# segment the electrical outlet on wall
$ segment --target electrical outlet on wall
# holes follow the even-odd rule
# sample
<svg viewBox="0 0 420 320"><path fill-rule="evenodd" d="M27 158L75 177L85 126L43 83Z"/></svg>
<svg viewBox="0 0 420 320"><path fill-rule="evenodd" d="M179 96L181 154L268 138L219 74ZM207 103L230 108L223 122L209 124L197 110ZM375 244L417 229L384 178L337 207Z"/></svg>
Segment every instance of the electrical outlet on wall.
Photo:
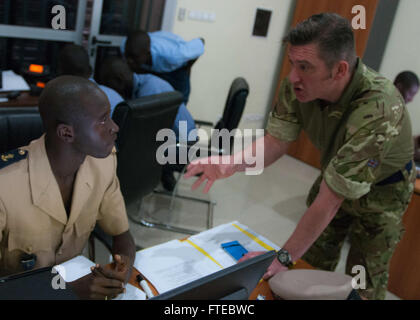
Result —
<svg viewBox="0 0 420 320"><path fill-rule="evenodd" d="M216 19L216 14L212 12L208 12L195 10L190 10L188 16L188 17L190 20L194 20L208 22L214 22Z"/></svg>
<svg viewBox="0 0 420 320"><path fill-rule="evenodd" d="M186 8L179 8L178 15L178 19L179 21L183 21L185 20L186 12Z"/></svg>
<svg viewBox="0 0 420 320"><path fill-rule="evenodd" d="M244 121L250 122L254 122L263 120L263 115L261 114L251 113L247 113L249 114L244 114L243 117Z"/></svg>

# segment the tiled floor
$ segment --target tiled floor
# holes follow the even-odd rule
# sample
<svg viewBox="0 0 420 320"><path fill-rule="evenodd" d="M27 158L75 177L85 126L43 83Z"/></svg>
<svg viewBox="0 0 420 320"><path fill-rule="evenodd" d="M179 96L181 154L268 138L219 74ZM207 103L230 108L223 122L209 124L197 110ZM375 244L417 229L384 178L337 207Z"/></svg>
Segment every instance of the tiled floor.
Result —
<svg viewBox="0 0 420 320"><path fill-rule="evenodd" d="M194 179L188 180L182 179L180 183L180 194L197 196L217 202L214 208L214 213L213 226L236 220L242 223L281 246L291 234L306 208L305 202L307 194L315 178L320 174L318 170L288 156L285 156L257 176L248 176L243 173L236 174L228 179L216 182L207 196L198 191L189 190ZM160 210L152 216L183 226L187 226L201 230L205 228L207 206L203 204L196 204L189 201L176 200L174 204L174 212L169 213L164 209L169 207L170 202L168 198L154 195L144 201L143 212L147 211ZM130 221L130 228L137 245L143 247L149 247L169 240L182 238L188 235L144 227ZM336 271L344 273L345 261L348 250L348 244L343 247L341 259ZM389 292L386 299L399 299ZM129 208L129 212L132 216L136 210Z"/></svg>

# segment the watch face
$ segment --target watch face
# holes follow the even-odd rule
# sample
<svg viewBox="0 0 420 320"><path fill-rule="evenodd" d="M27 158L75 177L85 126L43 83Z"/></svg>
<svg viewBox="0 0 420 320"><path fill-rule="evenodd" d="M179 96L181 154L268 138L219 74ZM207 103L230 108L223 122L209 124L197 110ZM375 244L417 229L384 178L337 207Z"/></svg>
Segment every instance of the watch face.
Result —
<svg viewBox="0 0 420 320"><path fill-rule="evenodd" d="M288 260L288 255L285 253L279 253L278 258L279 261L283 264L287 263L289 259Z"/></svg>
<svg viewBox="0 0 420 320"><path fill-rule="evenodd" d="M292 262L290 254L286 251L287 250L282 249L278 252L277 258L279 262L283 265L288 267Z"/></svg>

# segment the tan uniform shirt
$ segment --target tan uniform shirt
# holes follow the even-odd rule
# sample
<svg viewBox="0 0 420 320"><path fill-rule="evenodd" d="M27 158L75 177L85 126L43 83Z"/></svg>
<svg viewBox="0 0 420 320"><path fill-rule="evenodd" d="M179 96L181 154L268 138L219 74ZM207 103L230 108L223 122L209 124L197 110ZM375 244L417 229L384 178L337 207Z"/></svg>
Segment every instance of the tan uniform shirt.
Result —
<svg viewBox="0 0 420 320"><path fill-rule="evenodd" d="M0 275L10 274L23 271L20 261L23 253L34 254L38 257L35 268L56 265L81 254L91 232L97 221L105 232L113 236L118 235L128 230L128 221L124 202L116 173L116 155L114 150L108 158L100 159L87 156L77 172L74 187L70 214L68 219L59 188L50 166L45 147L44 136L21 149L28 151L22 159L11 164L0 170ZM7 156L1 159L7 161Z"/></svg>

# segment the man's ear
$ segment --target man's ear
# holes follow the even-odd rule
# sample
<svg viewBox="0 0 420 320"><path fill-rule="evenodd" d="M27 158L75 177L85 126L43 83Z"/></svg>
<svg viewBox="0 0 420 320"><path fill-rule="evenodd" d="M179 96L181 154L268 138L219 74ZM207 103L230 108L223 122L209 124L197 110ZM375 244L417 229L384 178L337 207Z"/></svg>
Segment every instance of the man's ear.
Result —
<svg viewBox="0 0 420 320"><path fill-rule="evenodd" d="M72 143L74 140L74 131L73 126L66 124L59 124L57 127L56 132L58 137L65 142L70 143Z"/></svg>
<svg viewBox="0 0 420 320"><path fill-rule="evenodd" d="M348 73L350 68L348 62L344 60L340 60L334 67L334 74L333 72L334 78L335 80L339 80L346 76Z"/></svg>

